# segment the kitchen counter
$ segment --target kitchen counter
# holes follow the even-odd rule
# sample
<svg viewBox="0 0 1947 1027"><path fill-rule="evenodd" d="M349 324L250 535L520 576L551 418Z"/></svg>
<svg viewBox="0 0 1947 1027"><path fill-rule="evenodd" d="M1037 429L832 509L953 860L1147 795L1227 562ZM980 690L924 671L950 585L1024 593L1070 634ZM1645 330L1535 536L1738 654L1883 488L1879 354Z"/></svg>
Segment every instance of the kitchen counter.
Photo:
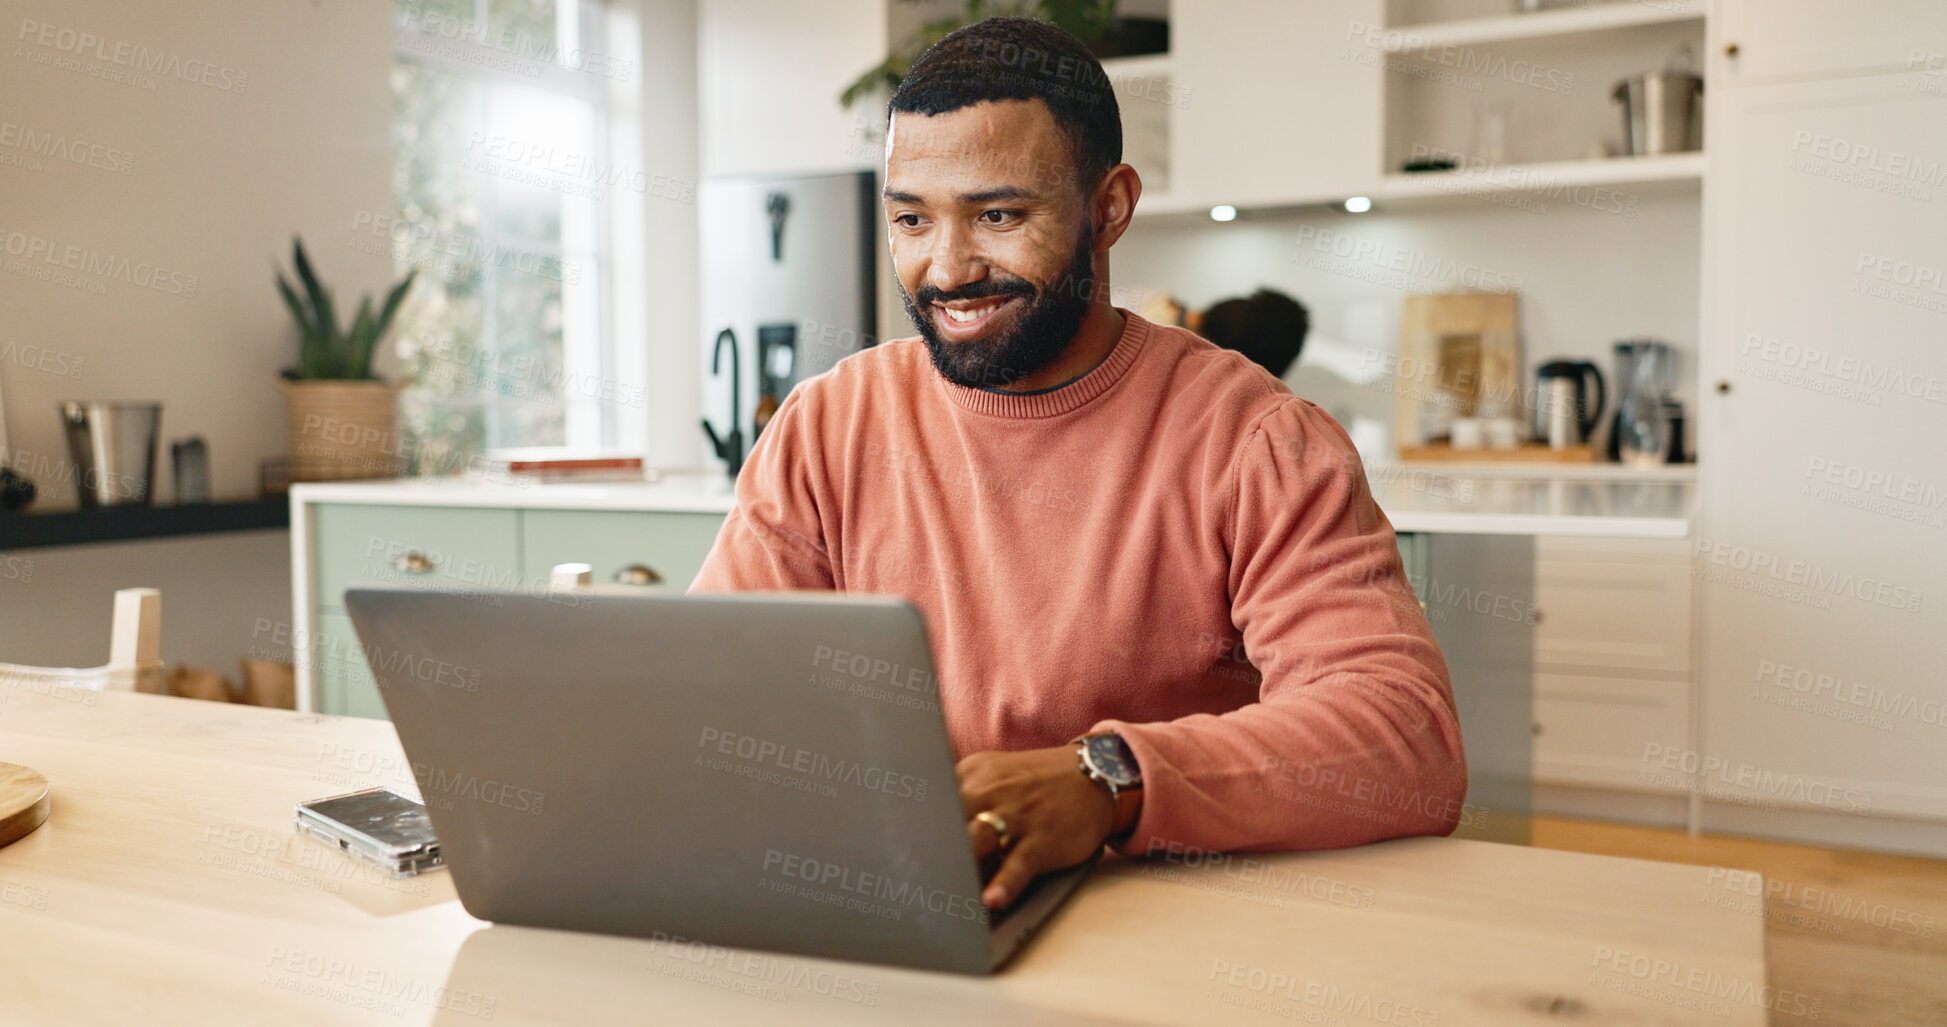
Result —
<svg viewBox="0 0 1947 1027"><path fill-rule="evenodd" d="M1398 533L1426 533L1674 539L1688 538L1696 500L1695 473L1681 474L1682 468L1647 473L1589 467L1573 473L1538 473L1529 469L1457 469L1449 465L1375 464L1366 467L1374 496Z"/></svg>
<svg viewBox="0 0 1947 1027"><path fill-rule="evenodd" d="M1610 465L1546 469L1457 464L1374 464L1366 466L1374 495L1398 532L1679 539L1689 537L1696 494L1694 465L1635 472ZM716 472L677 472L653 482L563 483L458 478L294 484L291 491L292 504L327 503L504 508L727 513L735 504L733 484Z"/></svg>
<svg viewBox="0 0 1947 1027"><path fill-rule="evenodd" d="M1647 468L1630 468L1611 462L1577 463L1534 463L1455 460L1435 462L1389 461L1403 468L1476 477L1499 477L1628 482L1662 481L1693 482L1697 480L1698 464L1659 465Z"/></svg>
<svg viewBox="0 0 1947 1027"><path fill-rule="evenodd" d="M670 472L655 481L587 483L543 483L515 478L465 477L310 483L292 485L291 503L344 503L423 506L728 513L735 504L733 483L721 472Z"/></svg>

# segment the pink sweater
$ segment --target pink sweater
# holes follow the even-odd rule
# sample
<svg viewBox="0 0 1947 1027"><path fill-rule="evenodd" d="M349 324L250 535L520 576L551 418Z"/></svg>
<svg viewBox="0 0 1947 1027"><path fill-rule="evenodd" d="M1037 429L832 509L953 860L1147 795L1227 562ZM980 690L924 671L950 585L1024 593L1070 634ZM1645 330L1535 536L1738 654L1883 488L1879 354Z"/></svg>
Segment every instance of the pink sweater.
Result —
<svg viewBox="0 0 1947 1027"><path fill-rule="evenodd" d="M1146 781L1143 811L1125 854L1178 845L1206 850L1337 848L1405 835L1449 833L1459 820L1467 775L1445 661L1405 577L1392 528L1371 497L1357 453L1339 424L1239 354L1125 311L1126 328L1107 360L1081 379L1041 395L1009 395L954 385L938 375L918 337L863 350L794 390L765 429L737 483L737 501L691 591L816 589L905 595L925 616L935 654L942 705L957 754L1054 746L1087 732L1117 730L1135 753Z"/></svg>

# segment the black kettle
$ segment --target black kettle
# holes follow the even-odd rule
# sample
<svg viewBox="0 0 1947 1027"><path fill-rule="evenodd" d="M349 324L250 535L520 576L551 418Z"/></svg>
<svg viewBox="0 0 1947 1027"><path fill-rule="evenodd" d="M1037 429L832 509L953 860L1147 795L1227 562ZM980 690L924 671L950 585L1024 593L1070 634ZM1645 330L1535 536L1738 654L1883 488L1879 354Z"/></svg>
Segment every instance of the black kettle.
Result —
<svg viewBox="0 0 1947 1027"><path fill-rule="evenodd" d="M1606 402L1606 389L1603 375L1596 365L1587 361L1559 359L1544 363L1537 369L1534 437L1549 444L1550 448L1561 449L1589 442ZM1587 387L1591 378L1593 383L1593 400Z"/></svg>

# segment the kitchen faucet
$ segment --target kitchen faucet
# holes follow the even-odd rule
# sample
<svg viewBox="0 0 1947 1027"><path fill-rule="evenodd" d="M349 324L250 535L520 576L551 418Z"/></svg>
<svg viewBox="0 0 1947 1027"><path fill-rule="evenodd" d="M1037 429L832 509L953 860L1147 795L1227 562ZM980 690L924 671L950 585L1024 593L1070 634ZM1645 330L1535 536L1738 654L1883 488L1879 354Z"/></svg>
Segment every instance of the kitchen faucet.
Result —
<svg viewBox="0 0 1947 1027"><path fill-rule="evenodd" d="M714 344L711 368L711 375L720 375L722 355L727 340L729 347L731 368L730 379L730 406L731 426L723 437L719 437L707 418L701 422L717 456L727 462L732 479L739 474L744 457L740 407L740 387L741 383L740 356L734 332L728 327L718 333Z"/></svg>

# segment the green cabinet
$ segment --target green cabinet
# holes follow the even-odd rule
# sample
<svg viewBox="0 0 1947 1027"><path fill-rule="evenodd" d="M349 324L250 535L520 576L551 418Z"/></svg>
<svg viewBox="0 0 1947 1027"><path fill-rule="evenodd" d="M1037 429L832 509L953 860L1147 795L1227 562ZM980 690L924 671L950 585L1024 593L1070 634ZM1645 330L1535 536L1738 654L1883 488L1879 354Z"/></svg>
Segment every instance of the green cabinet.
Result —
<svg viewBox="0 0 1947 1027"><path fill-rule="evenodd" d="M1424 533L1403 532L1396 535L1396 542L1402 558L1403 570L1424 609L1426 605L1428 554L1428 538Z"/></svg>
<svg viewBox="0 0 1947 1027"><path fill-rule="evenodd" d="M546 587L553 566L566 562L589 563L596 583L614 583L618 571L637 566L649 569L669 589L686 590L701 568L725 518L724 513L400 505L376 503L319 503L312 506L312 637L308 660L318 709L325 713L384 718L385 710L344 606L344 589L358 583L386 583L445 590L528 591Z"/></svg>
<svg viewBox="0 0 1947 1027"><path fill-rule="evenodd" d="M344 613L322 613L318 616L312 667L319 689L318 695L319 707L322 712L385 719L386 713L376 682L366 662L350 618Z"/></svg>
<svg viewBox="0 0 1947 1027"><path fill-rule="evenodd" d="M594 584L629 583L616 576L633 568L647 568L666 587L684 591L695 578L722 525L725 516L714 513L565 510L528 510L521 512L522 570L531 581L546 582L554 565L576 561L591 564Z"/></svg>
<svg viewBox="0 0 1947 1027"><path fill-rule="evenodd" d="M453 590L473 588L506 589L520 586L519 511L509 509L383 505L324 504L315 507L317 606L322 611L344 610L343 590L356 583L400 584Z"/></svg>

